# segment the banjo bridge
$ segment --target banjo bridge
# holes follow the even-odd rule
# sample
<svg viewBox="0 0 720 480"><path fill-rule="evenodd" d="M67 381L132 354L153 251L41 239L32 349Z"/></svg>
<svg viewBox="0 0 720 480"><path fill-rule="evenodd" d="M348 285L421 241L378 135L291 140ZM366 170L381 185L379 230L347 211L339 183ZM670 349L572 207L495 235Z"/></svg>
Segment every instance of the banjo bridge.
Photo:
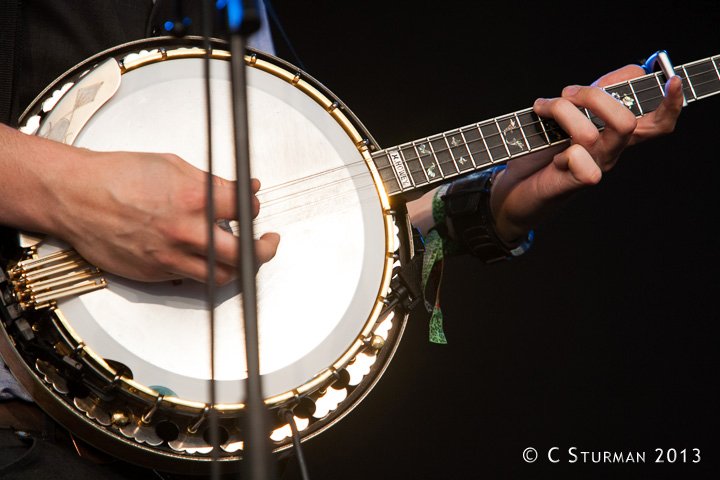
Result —
<svg viewBox="0 0 720 480"><path fill-rule="evenodd" d="M107 282L98 268L90 264L73 250L64 250L38 258L32 258L36 251L31 250L28 258L19 262L8 272L15 295L21 308L37 310L52 307L58 300L72 296L79 295L107 287Z"/></svg>

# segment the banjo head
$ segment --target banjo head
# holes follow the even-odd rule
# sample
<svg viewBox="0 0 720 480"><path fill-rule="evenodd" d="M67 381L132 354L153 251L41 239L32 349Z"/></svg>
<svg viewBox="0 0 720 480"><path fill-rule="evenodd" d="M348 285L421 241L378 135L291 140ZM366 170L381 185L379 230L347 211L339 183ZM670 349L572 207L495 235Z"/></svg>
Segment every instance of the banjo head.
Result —
<svg viewBox="0 0 720 480"><path fill-rule="evenodd" d="M246 55L252 176L261 179L261 211L255 222L255 233L278 232L282 238L276 257L260 268L257 277L261 375L269 409L294 408L303 438L310 438L343 417L368 393L386 367L403 331L406 315L384 307L395 267L409 256L407 217L390 209L388 198L369 154L374 145L358 120L318 82L281 60L255 52ZM57 281L57 265L75 262L77 268L90 268L60 241L48 237L36 243L23 236L27 254L8 270L15 283L23 312L14 323L26 323L38 332L34 340L24 340L10 327L7 332L16 342L51 341L63 354L60 362L48 355L12 355L23 361L7 361L30 390L42 389L40 404L69 428L95 444L140 463L171 470L207 465L212 448L202 436L209 407L218 411L225 434L220 459L231 460L241 456L242 436L233 419L243 413L243 381L246 377L241 293L234 284L217 290L214 339L216 404L211 406L209 390L211 349L209 316L204 285L190 280L155 283L134 282L105 272L95 272L95 287L83 293L65 295L57 288L23 303L23 293ZM62 76L25 114L25 131L93 150L174 153L199 169L208 170L204 66L205 50L166 39L133 43L102 54ZM230 82L229 53L217 48L211 56L213 174L231 180L235 178ZM273 434L276 451L289 447L289 426L277 420ZM62 358L83 374L69 374Z"/></svg>

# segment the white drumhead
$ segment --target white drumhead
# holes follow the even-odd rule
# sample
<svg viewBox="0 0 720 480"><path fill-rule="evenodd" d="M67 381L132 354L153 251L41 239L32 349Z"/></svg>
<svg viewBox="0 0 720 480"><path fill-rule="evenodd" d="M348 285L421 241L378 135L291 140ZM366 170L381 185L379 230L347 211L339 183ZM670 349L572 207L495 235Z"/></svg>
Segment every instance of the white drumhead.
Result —
<svg viewBox="0 0 720 480"><path fill-rule="evenodd" d="M279 232L282 238L276 258L259 269L258 286L261 369L266 396L273 396L298 387L335 362L357 337L378 297L387 252L384 219L376 188L360 153L338 123L322 107L296 87L268 73L250 68L248 72L251 137L252 174L261 180L261 213L256 222L256 233ZM208 402L207 381L209 377L209 328L204 286L194 282L146 284L107 275L108 288L60 302L59 308L86 344L105 358L121 361L132 369L136 381L149 386L167 388L185 400ZM205 169L206 141L202 59L188 58L153 63L124 74L118 92L86 125L74 145L106 151L174 152L195 166ZM240 379L246 378L240 294L231 286L221 289L217 307L216 372L219 403L233 403L243 400ZM212 77L215 174L234 179L228 61L213 60Z"/></svg>

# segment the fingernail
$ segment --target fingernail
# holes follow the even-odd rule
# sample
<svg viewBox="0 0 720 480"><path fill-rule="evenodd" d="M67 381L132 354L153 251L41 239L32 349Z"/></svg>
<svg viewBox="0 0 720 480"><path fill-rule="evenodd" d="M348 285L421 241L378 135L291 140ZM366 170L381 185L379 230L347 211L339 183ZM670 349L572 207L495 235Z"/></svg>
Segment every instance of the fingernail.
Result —
<svg viewBox="0 0 720 480"><path fill-rule="evenodd" d="M571 85L573 86L568 86L563 89L562 95L565 96L572 96L576 94L578 92L581 87L578 85Z"/></svg>
<svg viewBox="0 0 720 480"><path fill-rule="evenodd" d="M545 98L537 98L534 103L534 106L539 106L546 103L548 100Z"/></svg>

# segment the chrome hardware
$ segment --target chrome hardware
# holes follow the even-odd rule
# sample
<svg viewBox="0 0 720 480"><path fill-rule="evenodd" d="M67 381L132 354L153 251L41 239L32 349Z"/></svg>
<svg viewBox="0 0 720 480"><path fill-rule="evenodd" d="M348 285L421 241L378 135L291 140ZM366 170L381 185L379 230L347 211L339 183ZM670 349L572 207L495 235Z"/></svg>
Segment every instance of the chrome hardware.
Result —
<svg viewBox="0 0 720 480"><path fill-rule="evenodd" d="M676 76L675 70L669 57L668 53L663 49L652 54L645 62L642 67L645 71L645 72L649 74L653 72L656 64L659 64L661 70L665 76L666 79L668 80L674 76ZM687 106L687 102L683 94L683 106Z"/></svg>

